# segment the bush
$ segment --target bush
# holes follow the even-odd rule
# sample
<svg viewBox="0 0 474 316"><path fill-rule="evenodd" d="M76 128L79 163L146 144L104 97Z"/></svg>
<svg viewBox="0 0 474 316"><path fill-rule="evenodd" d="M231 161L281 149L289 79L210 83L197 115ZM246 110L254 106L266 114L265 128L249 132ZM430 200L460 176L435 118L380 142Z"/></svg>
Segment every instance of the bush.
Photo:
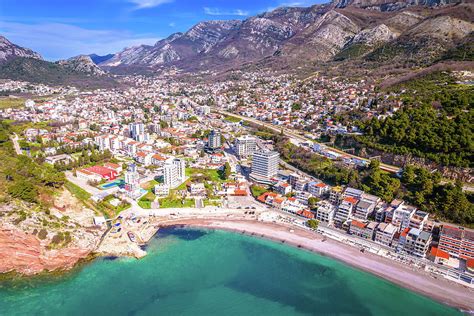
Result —
<svg viewBox="0 0 474 316"><path fill-rule="evenodd" d="M46 229L41 229L39 232L37 237L41 240L47 239L46 238L48 233Z"/></svg>

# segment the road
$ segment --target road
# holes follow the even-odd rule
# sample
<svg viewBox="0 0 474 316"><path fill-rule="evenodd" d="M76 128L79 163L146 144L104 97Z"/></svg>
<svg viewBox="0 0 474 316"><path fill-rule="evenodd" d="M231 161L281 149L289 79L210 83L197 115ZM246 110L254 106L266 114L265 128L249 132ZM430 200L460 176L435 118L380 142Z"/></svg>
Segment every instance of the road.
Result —
<svg viewBox="0 0 474 316"><path fill-rule="evenodd" d="M309 141L313 143L318 143L313 140L300 135L295 131L287 128L276 126L272 124L263 122L259 120L252 118L217 109L213 109L213 111L223 115L232 116L263 126L271 130L279 133L282 131L285 136L289 137L292 142L296 144L303 142ZM328 148L337 153L342 154L349 157L358 159L363 161L370 162L369 159L350 154L336 148L328 146L324 144ZM402 168L395 166L382 163L381 162L380 167L382 170L394 173L398 172Z"/></svg>
<svg viewBox="0 0 474 316"><path fill-rule="evenodd" d="M106 191L105 190L101 190L88 184L86 180L76 177L75 177L71 171L66 171L65 174L67 180L80 187L87 192L92 195L97 195L97 194L106 192L110 193L114 193L117 189L114 190L114 188L110 189Z"/></svg>
<svg viewBox="0 0 474 316"><path fill-rule="evenodd" d="M19 145L18 140L19 138L17 134L15 132L11 138L13 142L14 148L17 155L21 155L23 154Z"/></svg>

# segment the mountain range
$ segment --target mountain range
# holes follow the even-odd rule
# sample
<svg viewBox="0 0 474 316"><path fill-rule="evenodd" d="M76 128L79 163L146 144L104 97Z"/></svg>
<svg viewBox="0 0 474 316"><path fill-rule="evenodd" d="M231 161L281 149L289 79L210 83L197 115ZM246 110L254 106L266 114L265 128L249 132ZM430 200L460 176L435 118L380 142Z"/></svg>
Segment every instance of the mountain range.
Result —
<svg viewBox="0 0 474 316"><path fill-rule="evenodd" d="M221 70L238 67L266 60L265 64L285 66L308 66L317 63L357 58L374 63L384 63L389 60L395 63L405 63L408 59L418 64L429 64L439 59L449 50L461 44L474 30L474 5L467 2L436 0L341 0L330 4L316 5L307 8L287 7L281 8L242 20L212 21L200 22L184 33L175 33L151 46L142 45L124 49L107 60L98 63L102 68L110 70L131 67L147 67L155 69L171 66L190 71L201 70Z"/></svg>
<svg viewBox="0 0 474 316"><path fill-rule="evenodd" d="M64 60L53 62L45 61L41 55L27 48L24 48L14 44L4 37L0 35L0 79L8 79L56 85L72 85L86 88L94 86L107 87L116 86L116 82L106 74L106 72L97 66L92 60L90 56L83 55Z"/></svg>
<svg viewBox="0 0 474 316"><path fill-rule="evenodd" d="M242 20L202 21L183 33L175 33L151 45L142 45L126 48L119 52L105 56L91 55L82 55L48 65L39 54L11 43L3 37L0 37L0 77L6 77L1 72L7 64L26 73L32 72L38 66L45 71L49 67L57 72L92 78L109 78L107 73L154 72L171 67L191 72L208 70L217 71L266 67L276 70L313 69L320 67L343 67L344 71L363 69L424 67L446 60L473 61L474 4L470 1L434 0L338 0L331 3L306 7L283 7Z"/></svg>

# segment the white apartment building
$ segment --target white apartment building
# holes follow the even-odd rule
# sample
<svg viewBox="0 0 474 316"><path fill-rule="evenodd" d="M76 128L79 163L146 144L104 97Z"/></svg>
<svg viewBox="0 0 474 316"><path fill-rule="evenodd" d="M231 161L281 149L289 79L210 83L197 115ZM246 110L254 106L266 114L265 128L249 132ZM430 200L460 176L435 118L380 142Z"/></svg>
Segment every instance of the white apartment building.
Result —
<svg viewBox="0 0 474 316"><path fill-rule="evenodd" d="M175 188L185 181L185 161L181 159L175 158L169 158L165 163L163 167L163 174L164 184L171 188Z"/></svg>
<svg viewBox="0 0 474 316"><path fill-rule="evenodd" d="M278 174L278 170L279 162L279 153L272 151L262 151L260 152L255 152L253 155L252 165L251 172L251 177L256 178L262 178L269 179Z"/></svg>
<svg viewBox="0 0 474 316"><path fill-rule="evenodd" d="M429 214L426 212L420 210L416 210L413 215L410 219L409 227L412 228L416 228L422 230L424 229L426 224L428 220Z"/></svg>
<svg viewBox="0 0 474 316"><path fill-rule="evenodd" d="M375 240L376 242L389 247L391 246L394 236L397 231L397 227L393 225L390 223L380 223L377 227L375 235Z"/></svg>
<svg viewBox="0 0 474 316"><path fill-rule="evenodd" d="M316 218L318 221L323 222L328 224L332 224L334 218L335 210L336 212L336 207L332 204L326 201L321 201L317 203Z"/></svg>
<svg viewBox="0 0 474 316"><path fill-rule="evenodd" d="M234 143L235 151L239 157L246 157L252 155L253 155L256 150L257 147L256 142L256 138L252 136L248 135L246 135L236 138L236 139Z"/></svg>
<svg viewBox="0 0 474 316"><path fill-rule="evenodd" d="M351 218L352 215L356 205L358 202L357 198L352 197L345 197L339 206L337 211L335 215L334 221L339 225L343 225L347 220Z"/></svg>
<svg viewBox="0 0 474 316"><path fill-rule="evenodd" d="M410 221L413 215L416 211L416 208L412 206L402 203L394 210L392 220L392 224L399 227L399 230L402 231L406 228L410 226Z"/></svg>

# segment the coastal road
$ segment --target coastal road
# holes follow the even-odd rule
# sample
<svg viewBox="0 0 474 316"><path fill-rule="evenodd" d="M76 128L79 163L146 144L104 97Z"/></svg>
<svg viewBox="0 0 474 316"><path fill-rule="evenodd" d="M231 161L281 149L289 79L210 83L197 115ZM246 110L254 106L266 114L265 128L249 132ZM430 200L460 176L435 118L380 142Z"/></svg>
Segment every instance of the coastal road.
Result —
<svg viewBox="0 0 474 316"><path fill-rule="evenodd" d="M263 122L259 120L252 118L229 112L220 110L214 108L213 111L220 114L239 118L267 128L271 130L279 133L282 131L285 136L289 137L292 142L296 144L303 142L309 141L313 143L319 143L315 141L300 135L295 131L287 128L276 126L272 124ZM326 147L339 154L342 154L349 157L358 159L363 161L370 162L369 159L350 154L336 148L325 145ZM382 170L394 173L398 172L402 168L395 166L382 163L381 162L380 167Z"/></svg>

